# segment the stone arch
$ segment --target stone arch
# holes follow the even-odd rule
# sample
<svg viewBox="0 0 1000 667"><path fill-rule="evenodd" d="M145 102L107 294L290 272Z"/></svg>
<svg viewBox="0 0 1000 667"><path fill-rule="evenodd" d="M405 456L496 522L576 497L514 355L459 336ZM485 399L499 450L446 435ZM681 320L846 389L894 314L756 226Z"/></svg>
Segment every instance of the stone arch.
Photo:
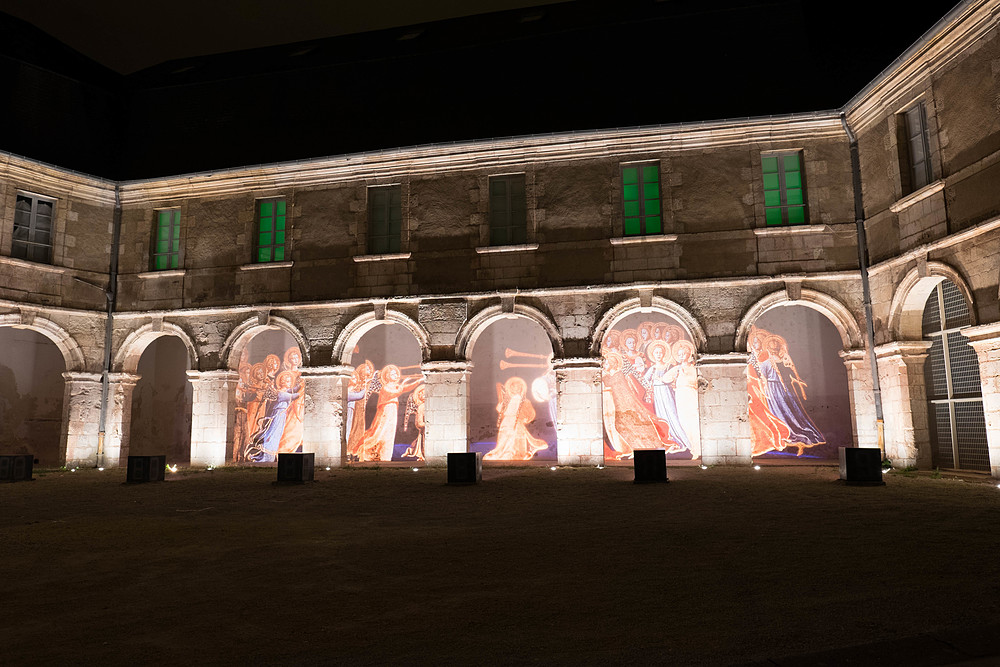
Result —
<svg viewBox="0 0 1000 667"><path fill-rule="evenodd" d="M690 312L679 304L665 298L653 296L650 306L643 307L639 298L632 298L621 301L607 310L599 321L593 332L589 350L593 356L599 356L601 344L606 333L618 322L626 317L635 313L650 312L658 312L666 315L680 322L694 342L698 351L703 351L707 340L705 333L698 321Z"/></svg>
<svg viewBox="0 0 1000 667"><path fill-rule="evenodd" d="M922 322L924 306L932 290L940 283L945 280L952 282L965 297L969 309L972 326L977 324L975 304L972 293L965 278L955 268L940 262L932 261L926 263L926 270L916 266L908 272L896 287L890 309L888 326L890 335L896 340L918 340L922 338Z"/></svg>
<svg viewBox="0 0 1000 667"><path fill-rule="evenodd" d="M156 339L162 336L172 335L180 338L188 352L188 363L191 370L199 370L199 356L192 340L185 330L176 324L164 322L158 324L148 323L129 333L119 348L113 363L113 372L136 373L141 356L148 346Z"/></svg>
<svg viewBox="0 0 1000 667"><path fill-rule="evenodd" d="M386 309L383 319L378 319L374 311L365 312L349 322L340 333L334 345L332 358L342 365L350 365L350 355L354 348L366 333L380 324L392 323L402 325L416 338L421 350L421 361L427 361L430 357L430 348L429 335L421 325L406 315L397 311Z"/></svg>
<svg viewBox="0 0 1000 667"><path fill-rule="evenodd" d="M766 312L774 308L793 305L800 305L808 307L819 312L829 319L839 332L845 350L864 348L864 339L861 328L849 309L837 299L825 293L809 289L803 288L798 299L791 299L784 289L767 295L755 303L745 312L736 331L735 350L745 350L751 326Z"/></svg>
<svg viewBox="0 0 1000 667"><path fill-rule="evenodd" d="M457 336L456 349L456 358L469 360L476 342L485 329L496 320L513 317L521 317L531 320L540 326L546 334L551 345L554 356L558 358L563 356L563 340L555 323L543 312L531 306L514 303L513 312L503 312L502 306L498 305L487 307L477 313L464 324Z"/></svg>
<svg viewBox="0 0 1000 667"><path fill-rule="evenodd" d="M270 316L264 321L260 318L254 317L244 321L235 328L228 337L220 353L220 358L228 369L234 370L238 367L241 354L253 337L260 332L268 330L282 330L289 334L296 342L302 354L302 366L308 366L310 357L310 347L307 339L297 327L285 318Z"/></svg>
<svg viewBox="0 0 1000 667"><path fill-rule="evenodd" d="M29 321L25 320L20 313L7 313L0 316L0 327L8 326L33 330L43 335L54 343L62 354L66 372L82 372L86 370L86 360L81 347L71 334L54 322L45 318L36 316Z"/></svg>

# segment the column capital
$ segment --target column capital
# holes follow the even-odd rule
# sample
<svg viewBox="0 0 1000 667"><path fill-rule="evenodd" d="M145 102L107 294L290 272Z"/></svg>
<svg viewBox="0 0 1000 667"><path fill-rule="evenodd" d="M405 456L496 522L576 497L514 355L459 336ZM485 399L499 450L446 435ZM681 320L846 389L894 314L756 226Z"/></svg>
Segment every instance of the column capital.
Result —
<svg viewBox="0 0 1000 667"><path fill-rule="evenodd" d="M120 373L108 373L108 379L109 383L118 384L126 386L130 385L134 387L141 378L142 375L122 372Z"/></svg>
<svg viewBox="0 0 1000 667"><path fill-rule="evenodd" d="M850 364L865 363L867 355L867 350L863 348L856 348L838 351L838 355L844 361L845 365Z"/></svg>
<svg viewBox="0 0 1000 667"><path fill-rule="evenodd" d="M750 356L746 353L734 352L735 353L717 354L703 354L699 355L696 361L696 366L702 367L705 366L727 366L746 365Z"/></svg>
<svg viewBox="0 0 1000 667"><path fill-rule="evenodd" d="M205 371L191 370L186 370L186 375L189 381L193 382L202 381L237 381L239 377L238 371L227 369L214 369Z"/></svg>
<svg viewBox="0 0 1000 667"><path fill-rule="evenodd" d="M562 358L552 358L551 363L554 370L579 369L591 369L600 370L602 363L602 359L598 357L566 357Z"/></svg>
<svg viewBox="0 0 1000 667"><path fill-rule="evenodd" d="M66 382L101 382L102 374L85 372L71 371L62 372L62 376Z"/></svg>
<svg viewBox="0 0 1000 667"><path fill-rule="evenodd" d="M977 350L987 350L1000 348L1000 322L996 322L969 327L960 330L961 334L969 339L970 345Z"/></svg>
<svg viewBox="0 0 1000 667"><path fill-rule="evenodd" d="M350 378L355 368L356 367L348 365L337 365L335 366L308 366L300 367L298 370L302 377L312 378L329 377L341 378L345 377Z"/></svg>
<svg viewBox="0 0 1000 667"><path fill-rule="evenodd" d="M449 373L468 372L472 370L473 366L472 361L459 360L454 361L424 361L421 365L421 371L428 374L441 373Z"/></svg>
<svg viewBox="0 0 1000 667"><path fill-rule="evenodd" d="M894 341L876 346L875 351L877 359L885 359L900 358L904 360L910 359L915 360L925 358L932 344L930 341L918 340L912 341Z"/></svg>

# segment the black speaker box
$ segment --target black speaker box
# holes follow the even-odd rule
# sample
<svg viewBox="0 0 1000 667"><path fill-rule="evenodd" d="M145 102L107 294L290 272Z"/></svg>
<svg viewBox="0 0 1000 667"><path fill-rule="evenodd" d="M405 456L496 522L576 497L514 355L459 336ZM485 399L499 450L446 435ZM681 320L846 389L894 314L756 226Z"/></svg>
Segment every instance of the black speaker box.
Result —
<svg viewBox="0 0 1000 667"><path fill-rule="evenodd" d="M839 451L840 469L840 479L845 481L846 485L867 486L879 486L885 484L882 477L882 454L880 449L870 448L840 447Z"/></svg>
<svg viewBox="0 0 1000 667"><path fill-rule="evenodd" d="M633 451L634 477L634 483L640 483L667 482L666 453L664 449L638 449Z"/></svg>
<svg viewBox="0 0 1000 667"><path fill-rule="evenodd" d="M35 461L33 455L4 455L0 457L0 482L33 481L33 464Z"/></svg>
<svg viewBox="0 0 1000 667"><path fill-rule="evenodd" d="M474 484L482 480L482 454L475 452L468 452L464 453L447 453L447 466L448 470L447 481L448 485L463 485Z"/></svg>
<svg viewBox="0 0 1000 667"><path fill-rule="evenodd" d="M301 483L314 481L314 453L278 453L277 483Z"/></svg>
<svg viewBox="0 0 1000 667"><path fill-rule="evenodd" d="M138 483L164 481L166 462L166 455L144 456L128 456L126 483Z"/></svg>

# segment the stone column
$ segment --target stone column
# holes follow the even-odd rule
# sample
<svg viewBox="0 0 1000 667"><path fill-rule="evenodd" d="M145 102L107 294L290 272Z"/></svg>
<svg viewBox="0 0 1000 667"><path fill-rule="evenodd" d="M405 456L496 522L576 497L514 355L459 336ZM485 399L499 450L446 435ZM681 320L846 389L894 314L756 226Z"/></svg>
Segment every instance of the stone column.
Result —
<svg viewBox="0 0 1000 667"><path fill-rule="evenodd" d="M446 465L448 452L468 452L468 429L470 392L469 380L473 364L463 361L434 361L422 363L421 368L425 378L425 437L424 452L427 465Z"/></svg>
<svg viewBox="0 0 1000 667"><path fill-rule="evenodd" d="M901 468L909 466L930 467L931 461L929 423L924 374L924 366L931 343L927 341L898 341L876 346L876 353L883 406L886 455L892 462L894 467Z"/></svg>
<svg viewBox="0 0 1000 667"><path fill-rule="evenodd" d="M226 463L230 448L229 441L230 426L233 422L233 410L235 406L235 390L239 378L237 372L226 369L206 371L187 371L187 376L193 387L192 406L192 426L190 466L220 466Z"/></svg>
<svg viewBox="0 0 1000 667"><path fill-rule="evenodd" d="M740 464L747 465L752 462L751 449L751 435L748 417L748 402L746 369L748 356L744 353L716 355L701 355L697 361L699 379L705 381L707 387L699 394L699 405L702 451L702 462L707 465L720 464Z"/></svg>
<svg viewBox="0 0 1000 667"><path fill-rule="evenodd" d="M305 385L304 440L303 451L315 453L315 466L341 466L343 459L344 427L344 414L347 387L350 382L353 366L332 366L330 367L305 367L299 369Z"/></svg>
<svg viewBox="0 0 1000 667"><path fill-rule="evenodd" d="M843 350L838 354L843 360L847 370L848 390L852 419L854 447L878 448L877 418L874 400L873 381L866 350L862 349Z"/></svg>
<svg viewBox="0 0 1000 667"><path fill-rule="evenodd" d="M63 411L60 451L64 453L66 467L92 467L97 466L98 437L101 401L101 374L78 372L63 372L64 384Z"/></svg>
<svg viewBox="0 0 1000 667"><path fill-rule="evenodd" d="M110 373L109 377L107 410L105 424L104 453L104 467L114 467L127 465L127 459L129 451L129 445L133 391L141 376L125 373Z"/></svg>
<svg viewBox="0 0 1000 667"><path fill-rule="evenodd" d="M601 360L596 358L564 358L553 360L552 364L556 375L557 397L557 441L558 461L559 465L599 465L604 462Z"/></svg>
<svg viewBox="0 0 1000 667"><path fill-rule="evenodd" d="M1000 478L1000 323L990 323L960 330L962 334L968 338L978 357L983 400L983 406L987 435L988 451L992 477Z"/></svg>

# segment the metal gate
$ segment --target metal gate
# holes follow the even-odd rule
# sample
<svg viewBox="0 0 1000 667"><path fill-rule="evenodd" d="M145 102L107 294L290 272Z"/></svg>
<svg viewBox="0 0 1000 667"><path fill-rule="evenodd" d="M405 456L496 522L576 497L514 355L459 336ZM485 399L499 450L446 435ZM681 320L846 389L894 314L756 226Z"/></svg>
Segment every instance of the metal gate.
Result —
<svg viewBox="0 0 1000 667"><path fill-rule="evenodd" d="M951 281L942 281L931 293L924 307L922 329L924 338L932 343L925 368L925 384L928 396L933 463L936 467L982 471L990 470L978 359L975 352L959 331L971 324L968 305L961 291Z"/></svg>

